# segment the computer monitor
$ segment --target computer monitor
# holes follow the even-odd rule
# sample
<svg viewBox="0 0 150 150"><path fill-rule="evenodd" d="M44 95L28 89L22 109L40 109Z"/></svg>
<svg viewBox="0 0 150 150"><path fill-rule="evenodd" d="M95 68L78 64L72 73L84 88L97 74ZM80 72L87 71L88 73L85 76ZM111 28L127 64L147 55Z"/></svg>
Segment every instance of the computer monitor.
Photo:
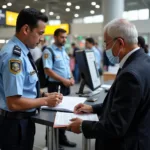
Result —
<svg viewBox="0 0 150 150"><path fill-rule="evenodd" d="M101 84L100 77L99 73L96 66L95 56L93 51L91 50L78 50L80 51L76 51L76 60L79 67L79 69L81 76L81 81L82 79L79 90L77 94L81 95L79 96L83 96L88 93L84 92L84 86L86 85L93 91L99 88Z"/></svg>

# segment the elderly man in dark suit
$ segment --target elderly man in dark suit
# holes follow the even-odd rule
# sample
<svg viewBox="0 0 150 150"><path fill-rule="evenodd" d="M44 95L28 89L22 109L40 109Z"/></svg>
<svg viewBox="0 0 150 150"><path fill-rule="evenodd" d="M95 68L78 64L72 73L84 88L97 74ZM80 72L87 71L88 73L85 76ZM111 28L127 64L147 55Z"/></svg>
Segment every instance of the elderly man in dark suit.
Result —
<svg viewBox="0 0 150 150"><path fill-rule="evenodd" d="M76 119L72 119L72 123L67 128L76 133L82 132L86 138L96 138L95 150L150 150L150 68L150 57L145 54L143 50L139 48L137 44L137 40L138 34L135 26L131 23L126 20L122 19L116 19L107 24L104 29L104 34L105 48L108 59L113 63L120 63L120 68L115 81L114 82L103 103L97 105L91 106L83 104L80 104L75 107L75 112L78 113L84 112L87 113L96 113L101 116L98 122L94 121L84 121L77 118Z"/></svg>

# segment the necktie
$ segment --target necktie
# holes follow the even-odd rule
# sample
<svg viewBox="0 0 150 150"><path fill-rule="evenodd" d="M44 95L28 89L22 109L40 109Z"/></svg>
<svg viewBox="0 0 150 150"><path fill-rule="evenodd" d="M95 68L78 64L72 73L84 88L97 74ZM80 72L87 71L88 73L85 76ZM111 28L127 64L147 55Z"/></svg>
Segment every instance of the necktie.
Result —
<svg viewBox="0 0 150 150"><path fill-rule="evenodd" d="M36 72L37 74L38 77L38 71L36 67L35 63L32 56L30 52L28 53L28 57L32 66ZM37 94L37 98L41 97L40 96L40 84L38 80L36 83Z"/></svg>
<svg viewBox="0 0 150 150"><path fill-rule="evenodd" d="M28 53L28 57L32 66L36 72L37 73L38 73L35 63L32 56L30 52Z"/></svg>

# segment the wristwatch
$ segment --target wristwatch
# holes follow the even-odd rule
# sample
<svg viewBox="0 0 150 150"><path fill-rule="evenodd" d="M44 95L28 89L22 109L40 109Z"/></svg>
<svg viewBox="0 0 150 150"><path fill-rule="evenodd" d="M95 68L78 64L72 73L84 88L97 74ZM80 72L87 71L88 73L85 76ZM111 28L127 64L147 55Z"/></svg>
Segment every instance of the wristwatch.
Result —
<svg viewBox="0 0 150 150"><path fill-rule="evenodd" d="M80 132L82 132L82 122L80 125Z"/></svg>

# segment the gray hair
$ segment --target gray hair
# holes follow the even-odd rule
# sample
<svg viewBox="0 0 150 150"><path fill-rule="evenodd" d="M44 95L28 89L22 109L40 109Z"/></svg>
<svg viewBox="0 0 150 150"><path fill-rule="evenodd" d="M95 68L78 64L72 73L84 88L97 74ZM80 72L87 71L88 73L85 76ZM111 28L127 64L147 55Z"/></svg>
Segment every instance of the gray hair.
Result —
<svg viewBox="0 0 150 150"><path fill-rule="evenodd" d="M130 23L128 20L124 19L115 19L113 20L107 24L104 28L104 33L106 32L111 38L115 38L120 37L124 39L126 43L131 44L137 44L138 42L138 33L136 28L134 24Z"/></svg>

